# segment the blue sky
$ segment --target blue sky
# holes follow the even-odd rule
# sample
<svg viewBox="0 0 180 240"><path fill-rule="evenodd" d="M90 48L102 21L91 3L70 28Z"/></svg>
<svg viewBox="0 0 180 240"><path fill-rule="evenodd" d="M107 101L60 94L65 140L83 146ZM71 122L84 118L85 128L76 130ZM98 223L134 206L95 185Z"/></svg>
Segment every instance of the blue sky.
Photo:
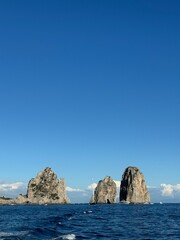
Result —
<svg viewBox="0 0 180 240"><path fill-rule="evenodd" d="M170 184L178 191L175 186L180 183L179 175L180 163L180 97L179 93L180 87L180 30L180 1L146 1L72 1L39 1L24 1L2 0L0 4L0 160L1 167L0 178L0 184L10 184L20 182L26 183L41 170L48 166L52 167L59 177L65 176L67 185L73 189L86 189L93 182L97 182L109 174L116 180L120 180L124 169L129 165L139 167L144 174L148 186L167 189L160 184ZM152 193L154 199L161 199L160 190L158 194ZM174 194L173 198L180 203L180 198ZM9 190L5 193L10 194Z"/></svg>

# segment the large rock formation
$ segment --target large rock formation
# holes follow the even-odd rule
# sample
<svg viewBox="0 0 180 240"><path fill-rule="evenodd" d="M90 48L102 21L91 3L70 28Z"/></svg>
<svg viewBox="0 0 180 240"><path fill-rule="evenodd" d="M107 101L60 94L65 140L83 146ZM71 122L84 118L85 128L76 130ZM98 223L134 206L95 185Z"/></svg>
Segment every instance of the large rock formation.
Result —
<svg viewBox="0 0 180 240"><path fill-rule="evenodd" d="M29 202L32 203L59 203L64 204L69 203L69 200L66 195L66 193L65 182L63 178L60 182L57 177L57 175L51 170L52 169L47 167L45 170L39 173L38 174L36 178L31 179L28 185L27 196Z"/></svg>
<svg viewBox="0 0 180 240"><path fill-rule="evenodd" d="M90 203L93 204L113 203L116 203L116 185L115 183L110 176L108 176L103 179L105 180L100 180L94 192L94 194L92 198L91 199Z"/></svg>
<svg viewBox="0 0 180 240"><path fill-rule="evenodd" d="M20 195L17 197L16 202L20 204L24 204L28 203L35 204L66 204L70 202L66 194L65 182L63 178L60 182L57 177L57 175L50 169L52 168L47 167L34 178L30 180L28 185L27 194L26 196Z"/></svg>
<svg viewBox="0 0 180 240"><path fill-rule="evenodd" d="M134 167L128 167L127 169L126 167L124 174L123 173L120 189L120 202L131 203L150 203L150 195L148 191L145 183L144 176L139 170L138 168Z"/></svg>

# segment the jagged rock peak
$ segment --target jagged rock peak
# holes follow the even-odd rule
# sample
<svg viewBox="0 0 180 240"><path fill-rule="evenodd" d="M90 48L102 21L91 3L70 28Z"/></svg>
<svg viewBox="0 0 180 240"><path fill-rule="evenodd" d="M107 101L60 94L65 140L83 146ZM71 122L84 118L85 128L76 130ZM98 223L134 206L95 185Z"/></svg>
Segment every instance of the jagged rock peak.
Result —
<svg viewBox="0 0 180 240"><path fill-rule="evenodd" d="M106 176L104 179L99 181L97 186L94 192L94 194L91 199L90 203L93 204L113 203L116 203L116 185L112 178L110 176Z"/></svg>
<svg viewBox="0 0 180 240"><path fill-rule="evenodd" d="M37 204L47 204L45 203L54 204L64 204L69 203L69 199L66 195L65 179L58 180L58 179L57 175L53 172L51 168L47 167L46 167L43 171L39 172L35 178L33 178L29 181L26 198L24 200L27 202ZM19 200L23 201L22 196Z"/></svg>
<svg viewBox="0 0 180 240"><path fill-rule="evenodd" d="M122 177L120 191L120 202L135 203L150 203L150 195L148 191L145 183L144 176L137 167L133 167L131 166L126 168Z"/></svg>

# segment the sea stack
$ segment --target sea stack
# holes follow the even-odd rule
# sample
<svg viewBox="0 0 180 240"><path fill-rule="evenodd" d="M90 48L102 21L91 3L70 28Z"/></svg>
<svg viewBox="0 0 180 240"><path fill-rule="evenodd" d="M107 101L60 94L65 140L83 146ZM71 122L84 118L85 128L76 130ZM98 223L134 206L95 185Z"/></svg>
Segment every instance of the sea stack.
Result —
<svg viewBox="0 0 180 240"><path fill-rule="evenodd" d="M93 204L105 204L116 203L116 185L112 178L110 176L106 176L104 179L99 181L97 187L95 189L93 197L91 199L90 203Z"/></svg>
<svg viewBox="0 0 180 240"><path fill-rule="evenodd" d="M58 180L57 175L53 172L51 168L47 167L43 171L39 172L37 176L29 181L28 187L27 190L27 195L25 196L19 195L17 199L17 203L19 201L20 204L26 203L33 204L64 204L71 203L66 195L65 179Z"/></svg>
<svg viewBox="0 0 180 240"><path fill-rule="evenodd" d="M150 203L150 195L148 191L145 183L144 176L139 170L137 167L127 167L124 172L124 173L122 177L120 189L120 202L123 203L135 203L133 204L142 203Z"/></svg>

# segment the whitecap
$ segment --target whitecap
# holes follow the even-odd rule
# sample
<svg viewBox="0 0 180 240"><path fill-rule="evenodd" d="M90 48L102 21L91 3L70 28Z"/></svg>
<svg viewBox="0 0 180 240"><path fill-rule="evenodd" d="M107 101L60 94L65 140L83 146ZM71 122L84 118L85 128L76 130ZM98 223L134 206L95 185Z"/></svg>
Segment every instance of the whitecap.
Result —
<svg viewBox="0 0 180 240"><path fill-rule="evenodd" d="M85 214L90 213L92 213L92 211L84 211L83 213Z"/></svg>
<svg viewBox="0 0 180 240"><path fill-rule="evenodd" d="M76 238L75 234L66 234L68 235L63 235L62 238L64 240L72 240L76 239Z"/></svg>
<svg viewBox="0 0 180 240"><path fill-rule="evenodd" d="M75 234L66 234L68 235L64 235L51 239L54 240L61 240L59 239L68 240L75 240L76 238Z"/></svg>

